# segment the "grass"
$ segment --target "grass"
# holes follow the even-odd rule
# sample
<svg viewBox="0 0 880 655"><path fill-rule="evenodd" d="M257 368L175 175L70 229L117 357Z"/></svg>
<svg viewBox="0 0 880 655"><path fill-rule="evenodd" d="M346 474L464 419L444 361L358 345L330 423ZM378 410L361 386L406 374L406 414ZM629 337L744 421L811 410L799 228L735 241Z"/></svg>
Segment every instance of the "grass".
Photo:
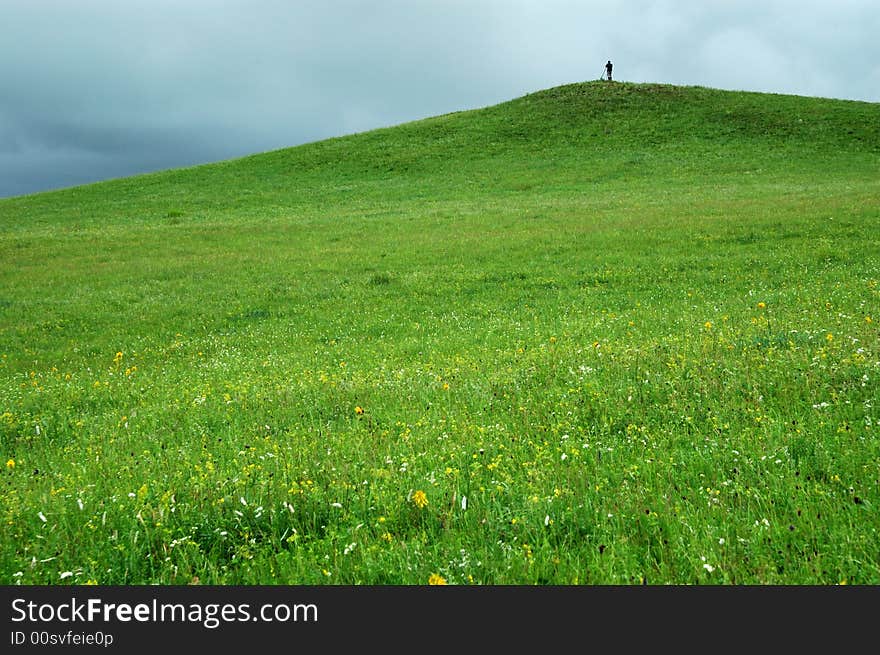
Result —
<svg viewBox="0 0 880 655"><path fill-rule="evenodd" d="M503 104L235 160L0 201L0 509L0 580L7 584L424 584L441 578L451 584L880 584L880 442L877 435L880 364L880 106L868 103L644 84L586 83L545 90Z"/></svg>

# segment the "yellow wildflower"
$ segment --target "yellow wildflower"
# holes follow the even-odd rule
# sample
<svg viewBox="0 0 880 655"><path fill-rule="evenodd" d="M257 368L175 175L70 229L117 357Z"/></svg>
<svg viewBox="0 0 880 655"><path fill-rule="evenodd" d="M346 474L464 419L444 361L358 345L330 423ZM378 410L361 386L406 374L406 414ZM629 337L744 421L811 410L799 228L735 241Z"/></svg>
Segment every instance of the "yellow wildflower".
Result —
<svg viewBox="0 0 880 655"><path fill-rule="evenodd" d="M412 502L420 509L422 509L428 505L428 500L426 494L421 490L416 490L412 495Z"/></svg>
<svg viewBox="0 0 880 655"><path fill-rule="evenodd" d="M766 304L763 302L758 302L757 304L757 308L761 310L765 309L766 308Z"/></svg>
<svg viewBox="0 0 880 655"><path fill-rule="evenodd" d="M357 406L355 408L355 413L358 415L363 415L364 413L364 409L362 408L363 407Z"/></svg>
<svg viewBox="0 0 880 655"><path fill-rule="evenodd" d="M6 463L6 468L10 470L14 469L16 464L14 459L10 458Z"/></svg>
<svg viewBox="0 0 880 655"><path fill-rule="evenodd" d="M441 576L438 574L434 573L430 575L428 582L429 585L447 585L447 581Z"/></svg>

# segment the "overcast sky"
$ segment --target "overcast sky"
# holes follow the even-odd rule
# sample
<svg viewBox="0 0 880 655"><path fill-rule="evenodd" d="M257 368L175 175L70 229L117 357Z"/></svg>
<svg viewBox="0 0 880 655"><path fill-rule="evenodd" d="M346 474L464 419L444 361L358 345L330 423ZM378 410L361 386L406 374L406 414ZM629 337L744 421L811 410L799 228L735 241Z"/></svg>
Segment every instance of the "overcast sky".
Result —
<svg viewBox="0 0 880 655"><path fill-rule="evenodd" d="M880 2L876 0L372 0L0 0L0 198L150 171L216 161L454 111L486 106L556 85L598 79L607 59L613 60L616 80L705 86L880 102Z"/></svg>

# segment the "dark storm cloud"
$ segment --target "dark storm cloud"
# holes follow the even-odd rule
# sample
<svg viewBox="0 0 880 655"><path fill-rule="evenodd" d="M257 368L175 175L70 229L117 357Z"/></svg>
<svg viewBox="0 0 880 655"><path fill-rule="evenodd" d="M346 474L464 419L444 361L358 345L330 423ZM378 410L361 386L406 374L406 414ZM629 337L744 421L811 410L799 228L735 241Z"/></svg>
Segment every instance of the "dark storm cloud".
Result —
<svg viewBox="0 0 880 655"><path fill-rule="evenodd" d="M621 0L578 2L562 0L400 0L299 2L275 0L128 0L2 0L3 37L0 46L0 196L228 158L461 109L483 106L559 84L598 78L606 59L613 58L618 79L661 82L880 101L879 11L874 0L829 2Z"/></svg>

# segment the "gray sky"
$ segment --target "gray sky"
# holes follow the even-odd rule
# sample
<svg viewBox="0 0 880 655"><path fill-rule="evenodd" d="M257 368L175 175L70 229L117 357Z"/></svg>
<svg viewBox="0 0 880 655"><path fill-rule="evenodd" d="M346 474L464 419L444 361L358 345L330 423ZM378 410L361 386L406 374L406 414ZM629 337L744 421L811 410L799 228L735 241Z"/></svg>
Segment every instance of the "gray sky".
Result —
<svg viewBox="0 0 880 655"><path fill-rule="evenodd" d="M612 59L617 80L694 85L880 102L880 3L876 0L372 0L0 0L0 198L150 171L221 160L464 109L487 106L548 87L599 78L606 60Z"/></svg>

